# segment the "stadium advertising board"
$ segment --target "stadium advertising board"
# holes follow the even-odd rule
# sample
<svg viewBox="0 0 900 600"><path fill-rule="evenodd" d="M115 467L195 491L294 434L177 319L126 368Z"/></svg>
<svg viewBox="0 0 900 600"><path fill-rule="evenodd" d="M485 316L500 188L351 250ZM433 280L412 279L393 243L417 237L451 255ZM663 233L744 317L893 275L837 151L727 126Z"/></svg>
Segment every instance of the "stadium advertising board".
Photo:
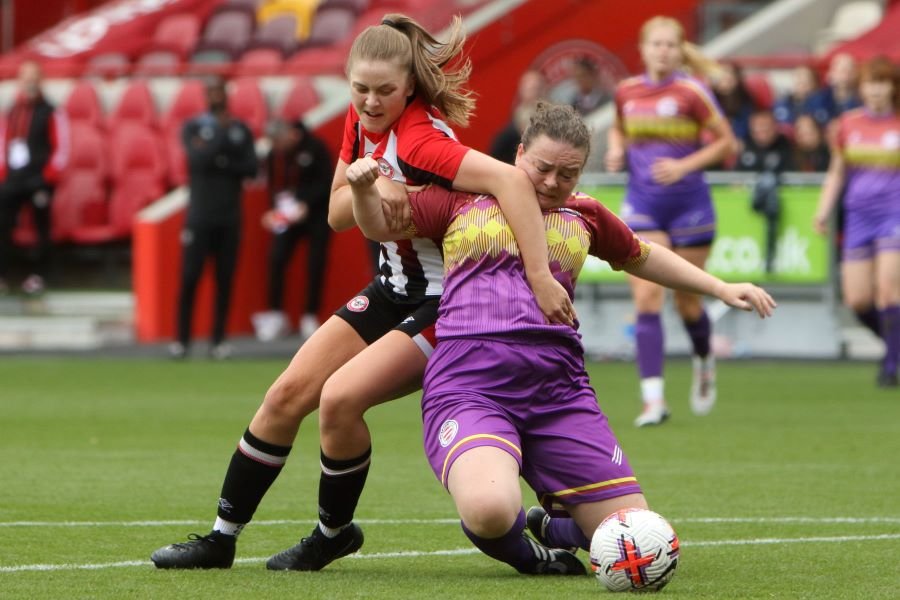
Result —
<svg viewBox="0 0 900 600"><path fill-rule="evenodd" d="M709 271L727 281L747 281L777 283L821 285L829 282L830 250L828 240L814 232L811 225L816 207L820 188L816 186L782 186L780 191L782 212L779 225L774 265L771 273L766 273L766 218L751 209L751 187L743 184L711 186L718 222L717 236L707 266ZM625 282L624 273L612 271L608 264L590 256L579 278L579 282ZM618 214L625 191L622 185L586 187L579 188L598 199L608 208Z"/></svg>

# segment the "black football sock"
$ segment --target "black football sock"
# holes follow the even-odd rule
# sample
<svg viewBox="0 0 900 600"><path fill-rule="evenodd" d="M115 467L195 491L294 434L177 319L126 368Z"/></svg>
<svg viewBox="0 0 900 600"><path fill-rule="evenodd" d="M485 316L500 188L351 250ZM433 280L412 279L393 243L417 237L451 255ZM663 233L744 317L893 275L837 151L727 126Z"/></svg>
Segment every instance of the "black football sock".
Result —
<svg viewBox="0 0 900 600"><path fill-rule="evenodd" d="M237 448L233 455L223 483L217 514L220 520L243 525L249 522L262 499L281 471L287 459L292 446L283 446L267 443L252 435L248 429L241 438Z"/></svg>
<svg viewBox="0 0 900 600"><path fill-rule="evenodd" d="M368 475L371 457L371 446L361 456L347 460L334 460L321 453L321 470L319 489L319 518L321 525L326 528L321 530L327 535L351 523Z"/></svg>

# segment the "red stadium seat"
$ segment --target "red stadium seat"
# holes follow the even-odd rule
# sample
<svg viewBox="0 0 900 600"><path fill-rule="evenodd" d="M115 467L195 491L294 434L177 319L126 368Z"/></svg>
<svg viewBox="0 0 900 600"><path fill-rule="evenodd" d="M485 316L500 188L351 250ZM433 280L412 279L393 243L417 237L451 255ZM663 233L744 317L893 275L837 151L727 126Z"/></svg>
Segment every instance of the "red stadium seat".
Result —
<svg viewBox="0 0 900 600"><path fill-rule="evenodd" d="M762 108L771 109L774 103L774 93L765 73L760 72L746 74L744 77L744 84L755 103Z"/></svg>
<svg viewBox="0 0 900 600"><path fill-rule="evenodd" d="M297 25L297 17L293 14L280 14L265 22L256 30L248 48L266 48L279 50L283 56L288 56L295 51L299 43L296 35Z"/></svg>
<svg viewBox="0 0 900 600"><path fill-rule="evenodd" d="M207 22L201 38L194 52L194 56L203 51L213 50L227 53L232 59L238 56L247 46L251 39L255 26L255 17L252 11L234 7L225 6L211 16Z"/></svg>
<svg viewBox="0 0 900 600"><path fill-rule="evenodd" d="M248 50L243 54L235 67L234 74L238 77L268 75L277 74L284 61L282 51L278 49L261 47Z"/></svg>
<svg viewBox="0 0 900 600"><path fill-rule="evenodd" d="M96 55L89 59L82 73L86 76L115 77L120 77L126 75L129 71L131 67L131 63L130 59L127 55L120 52L110 52Z"/></svg>
<svg viewBox="0 0 900 600"><path fill-rule="evenodd" d="M64 109L73 128L79 125L86 125L92 127L103 127L103 113L96 90L90 82L82 80L76 83L64 104Z"/></svg>
<svg viewBox="0 0 900 600"><path fill-rule="evenodd" d="M323 74L344 75L347 55L347 48L343 46L326 46L306 48L300 50L284 64L284 72L292 74L305 75L316 75Z"/></svg>
<svg viewBox="0 0 900 600"><path fill-rule="evenodd" d="M157 122L156 110L154 102L147 83L141 80L133 80L124 91L116 107L110 116L108 122L108 126L111 132L125 124L138 124L150 127L155 127Z"/></svg>
<svg viewBox="0 0 900 600"><path fill-rule="evenodd" d="M157 25L151 44L152 50L168 50L174 52L181 58L185 58L198 42L200 31L200 21L193 13L183 13L169 16L163 20Z"/></svg>
<svg viewBox="0 0 900 600"><path fill-rule="evenodd" d="M369 9L371 3L370 0L323 0L318 4L319 8L325 8L340 7L349 9L356 14L360 14Z"/></svg>
<svg viewBox="0 0 900 600"><path fill-rule="evenodd" d="M229 94L228 103L230 112L246 123L256 139L262 135L268 119L268 110L265 99L255 78L245 77L235 80Z"/></svg>
<svg viewBox="0 0 900 600"><path fill-rule="evenodd" d="M109 165L104 137L96 127L82 123L76 122L72 125L69 163L54 194L51 206L51 239L55 242L67 241L75 229L92 219L96 222L102 222L106 211L107 189L107 179L109 171ZM33 225L33 217L30 210L22 213L19 225L14 234L14 239L18 245L31 246L37 242L37 235Z"/></svg>
<svg viewBox="0 0 900 600"><path fill-rule="evenodd" d="M107 218L104 223L78 226L72 233L71 238L78 243L93 244L110 242L130 237L134 217L140 209L162 196L166 190L166 162L163 148L157 133L144 125L126 123L110 134L109 145L112 158L112 191Z"/></svg>
<svg viewBox="0 0 900 600"><path fill-rule="evenodd" d="M131 74L138 76L164 76L175 75L180 71L181 67L182 61L178 53L170 50L152 50L141 55L135 63Z"/></svg>
<svg viewBox="0 0 900 600"><path fill-rule="evenodd" d="M281 108L280 117L284 120L289 122L302 119L307 111L319 104L320 100L318 93L309 77L301 76L295 77L295 82L288 94Z"/></svg>
<svg viewBox="0 0 900 600"><path fill-rule="evenodd" d="M304 46L328 46L339 43L347 38L353 30L356 19L356 13L351 9L341 6L323 7L316 11L309 37L304 41Z"/></svg>

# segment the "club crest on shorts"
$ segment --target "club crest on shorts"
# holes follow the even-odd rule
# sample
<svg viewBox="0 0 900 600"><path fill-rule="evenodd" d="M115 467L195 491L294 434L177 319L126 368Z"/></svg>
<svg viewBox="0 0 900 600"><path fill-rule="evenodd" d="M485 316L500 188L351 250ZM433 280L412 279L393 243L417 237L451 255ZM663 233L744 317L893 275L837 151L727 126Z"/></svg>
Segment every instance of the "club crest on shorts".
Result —
<svg viewBox="0 0 900 600"><path fill-rule="evenodd" d="M353 312L362 312L366 310L369 304L369 299L365 296L360 295L350 300L346 305L347 309Z"/></svg>
<svg viewBox="0 0 900 600"><path fill-rule="evenodd" d="M458 422L452 419L447 419L442 425L439 432L439 442L442 447L447 447L455 438L458 432L459 427Z"/></svg>
<svg viewBox="0 0 900 600"><path fill-rule="evenodd" d="M384 176L389 178L393 178L394 173L394 169L388 161L382 157L379 157L376 162L377 162L380 173Z"/></svg>

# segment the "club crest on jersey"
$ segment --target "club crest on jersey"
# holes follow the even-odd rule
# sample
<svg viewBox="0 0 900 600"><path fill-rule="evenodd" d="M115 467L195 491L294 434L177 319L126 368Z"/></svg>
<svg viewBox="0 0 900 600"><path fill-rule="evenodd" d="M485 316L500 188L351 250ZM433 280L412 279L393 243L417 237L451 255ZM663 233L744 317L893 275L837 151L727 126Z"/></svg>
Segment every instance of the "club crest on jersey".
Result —
<svg viewBox="0 0 900 600"><path fill-rule="evenodd" d="M447 447L455 438L458 432L459 427L458 422L452 419L447 419L442 425L439 432L439 442L442 447Z"/></svg>
<svg viewBox="0 0 900 600"><path fill-rule="evenodd" d="M362 312L366 310L369 304L369 299L365 296L360 295L350 300L346 305L347 309L354 312Z"/></svg>
<svg viewBox="0 0 900 600"><path fill-rule="evenodd" d="M664 117L671 117L676 115L678 111L678 104L676 98L665 96L658 101L655 108L658 115Z"/></svg>
<svg viewBox="0 0 900 600"><path fill-rule="evenodd" d="M378 168L381 174L382 175L388 178L393 178L394 170L390 163L382 157L377 159Z"/></svg>

